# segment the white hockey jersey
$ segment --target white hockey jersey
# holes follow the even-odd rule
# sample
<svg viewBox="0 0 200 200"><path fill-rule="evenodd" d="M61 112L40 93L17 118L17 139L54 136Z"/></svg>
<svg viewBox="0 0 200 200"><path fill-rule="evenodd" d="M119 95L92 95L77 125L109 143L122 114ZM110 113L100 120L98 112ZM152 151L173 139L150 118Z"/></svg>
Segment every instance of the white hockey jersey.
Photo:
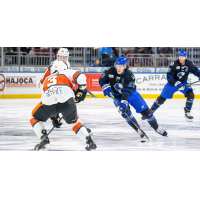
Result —
<svg viewBox="0 0 200 200"><path fill-rule="evenodd" d="M46 105L51 105L61 102L59 103L63 103L66 102L69 98L73 97L75 98L73 90L73 86L74 88L75 84L82 85L86 85L86 76L79 71L70 69L66 70L61 72L63 73L56 73L49 76L45 79L43 86L42 103Z"/></svg>

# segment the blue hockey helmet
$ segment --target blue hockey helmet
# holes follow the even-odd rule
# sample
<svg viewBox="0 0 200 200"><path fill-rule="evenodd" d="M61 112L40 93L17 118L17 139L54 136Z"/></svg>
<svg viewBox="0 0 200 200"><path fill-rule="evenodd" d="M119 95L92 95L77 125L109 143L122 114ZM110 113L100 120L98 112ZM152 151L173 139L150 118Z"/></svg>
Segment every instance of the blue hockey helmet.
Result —
<svg viewBox="0 0 200 200"><path fill-rule="evenodd" d="M121 56L117 58L115 62L115 66L118 65L124 65L124 67L126 67L127 61L126 57Z"/></svg>
<svg viewBox="0 0 200 200"><path fill-rule="evenodd" d="M179 50L178 56L182 56L187 57L187 55L186 51L181 50L180 52Z"/></svg>

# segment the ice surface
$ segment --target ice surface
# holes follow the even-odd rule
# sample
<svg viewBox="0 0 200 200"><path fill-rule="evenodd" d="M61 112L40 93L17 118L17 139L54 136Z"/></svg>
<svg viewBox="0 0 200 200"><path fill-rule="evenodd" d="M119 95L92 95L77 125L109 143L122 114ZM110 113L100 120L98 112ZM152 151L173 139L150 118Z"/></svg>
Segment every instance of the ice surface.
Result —
<svg viewBox="0 0 200 200"><path fill-rule="evenodd" d="M195 99L191 114L194 118L193 122L185 122L184 113L185 99L176 99L168 100L156 111L155 116L160 126L168 132L168 137L162 137L153 130L147 122L141 120L141 115L136 113L134 109L132 109L134 115L141 127L146 133L150 137L155 141L151 142L141 143L138 135L126 122L117 111L111 99L87 98L85 101L78 104L78 113L82 122L91 129L94 135L92 137L96 143L99 151L186 151L200 150L200 99ZM16 151L33 150L35 145L40 142L33 130L28 119L28 115L41 99L0 99L0 150L11 150ZM64 123L60 129L56 129L50 134L51 150L58 151L85 151L85 144L69 129L65 123ZM44 125L48 131L52 128L52 124L49 119ZM147 104L151 107L155 99L146 99Z"/></svg>

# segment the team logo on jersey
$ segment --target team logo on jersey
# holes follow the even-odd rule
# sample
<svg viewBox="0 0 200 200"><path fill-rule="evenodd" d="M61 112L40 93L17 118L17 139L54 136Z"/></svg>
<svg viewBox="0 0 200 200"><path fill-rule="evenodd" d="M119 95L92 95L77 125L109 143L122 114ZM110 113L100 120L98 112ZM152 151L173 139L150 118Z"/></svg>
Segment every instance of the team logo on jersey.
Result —
<svg viewBox="0 0 200 200"><path fill-rule="evenodd" d="M114 86L115 89L120 93L122 93L123 85L122 83L116 83Z"/></svg>
<svg viewBox="0 0 200 200"><path fill-rule="evenodd" d="M176 69L180 69L180 66L177 66Z"/></svg>
<svg viewBox="0 0 200 200"><path fill-rule="evenodd" d="M180 80L185 74L185 72L181 72L176 75L179 77Z"/></svg>
<svg viewBox="0 0 200 200"><path fill-rule="evenodd" d="M109 78L114 78L114 75L110 74L109 73Z"/></svg>
<svg viewBox="0 0 200 200"><path fill-rule="evenodd" d="M116 77L116 81L120 81L121 77Z"/></svg>

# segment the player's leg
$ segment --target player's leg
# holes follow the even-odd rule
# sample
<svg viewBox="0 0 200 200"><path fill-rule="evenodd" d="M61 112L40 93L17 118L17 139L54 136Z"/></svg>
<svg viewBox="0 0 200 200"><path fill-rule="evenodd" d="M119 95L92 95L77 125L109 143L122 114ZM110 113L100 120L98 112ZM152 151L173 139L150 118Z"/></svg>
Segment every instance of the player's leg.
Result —
<svg viewBox="0 0 200 200"><path fill-rule="evenodd" d="M151 108L151 109L154 113L166 100L166 99L170 99L173 98L173 94L177 91L178 91L178 88L174 86L171 86L168 82L164 87L161 93L161 94L154 103Z"/></svg>
<svg viewBox="0 0 200 200"><path fill-rule="evenodd" d="M145 101L138 92L137 92L133 94L135 95L131 95L128 100L132 106L133 106L137 113L140 113L144 119L147 119L147 121L154 130L158 133L163 136L167 136L167 132L166 131L161 129L158 125L157 121L153 113L148 107L148 106Z"/></svg>
<svg viewBox="0 0 200 200"><path fill-rule="evenodd" d="M43 124L44 121L45 123L47 119L52 116L57 114L54 105L50 106L48 106L44 105L40 102L33 110L29 116L30 122L34 130L34 131L38 137L38 138L42 140L42 142L40 146L39 145L38 150L49 150L50 148L50 142L48 137L47 134L46 130Z"/></svg>
<svg viewBox="0 0 200 200"><path fill-rule="evenodd" d="M193 121L193 116L191 116L190 111L191 111L194 99L194 93L192 89L191 89L186 92L185 93L186 98L187 96L186 106L184 108L185 113L185 117L187 121Z"/></svg>
<svg viewBox="0 0 200 200"><path fill-rule="evenodd" d="M129 117L129 119L125 114L121 114L121 115L132 128L139 134L141 138L145 136L144 135L138 128L140 128L140 127L137 121L132 114L131 109L130 111L130 106L128 106L126 110L126 112ZM119 105L121 101L121 98L115 98L115 100L116 100ZM114 105L118 108L118 105L114 102ZM118 111L120 114L121 112L119 110L119 108Z"/></svg>
<svg viewBox="0 0 200 200"><path fill-rule="evenodd" d="M165 104L163 103L167 100L161 96L159 96L153 104L151 108L152 112L154 112L163 104ZM142 117L142 119L143 119L143 118Z"/></svg>
<svg viewBox="0 0 200 200"><path fill-rule="evenodd" d="M62 104L57 105L56 108L58 111L62 113L63 117L67 124L76 134L83 142L87 144L86 150L88 150L88 151L96 149L97 147L96 145L89 134L86 128L79 119L77 113L77 108L75 104L75 102L73 98L70 98L69 100L61 105Z"/></svg>

